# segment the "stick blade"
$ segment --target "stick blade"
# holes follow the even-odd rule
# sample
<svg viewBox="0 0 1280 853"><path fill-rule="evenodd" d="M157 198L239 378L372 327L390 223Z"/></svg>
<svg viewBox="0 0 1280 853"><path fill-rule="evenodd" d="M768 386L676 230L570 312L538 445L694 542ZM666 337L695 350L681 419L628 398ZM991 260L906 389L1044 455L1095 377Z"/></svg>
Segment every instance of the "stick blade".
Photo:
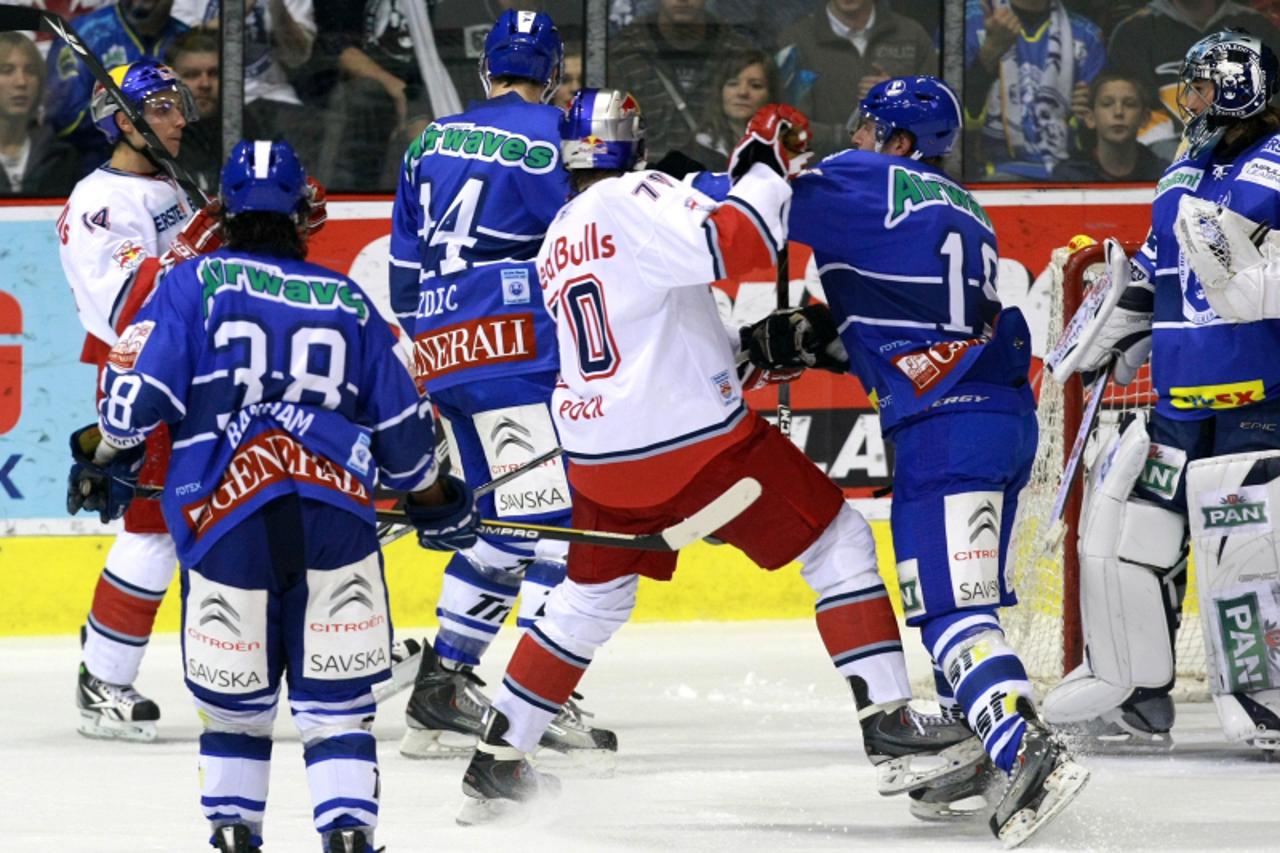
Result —
<svg viewBox="0 0 1280 853"><path fill-rule="evenodd" d="M35 7L6 4L0 4L0 31L35 31L40 30L45 19L43 11Z"/></svg>
<svg viewBox="0 0 1280 853"><path fill-rule="evenodd" d="M664 530L660 536L672 550L679 550L710 535L737 517L754 503L762 493L762 485L753 477L744 477L706 506L685 520Z"/></svg>

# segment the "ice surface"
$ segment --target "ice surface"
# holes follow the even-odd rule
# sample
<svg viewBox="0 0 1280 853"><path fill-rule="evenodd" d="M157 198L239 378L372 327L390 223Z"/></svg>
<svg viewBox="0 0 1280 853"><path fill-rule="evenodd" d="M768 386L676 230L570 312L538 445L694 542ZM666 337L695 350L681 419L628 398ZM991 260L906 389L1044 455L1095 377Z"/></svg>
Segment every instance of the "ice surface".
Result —
<svg viewBox="0 0 1280 853"><path fill-rule="evenodd" d="M847 687L833 671L811 622L628 625L599 655L581 686L599 723L617 730L622 748L613 778L595 778L558 760L543 762L544 769L559 768L566 792L553 811L518 829L460 828L452 820L460 799L461 760L409 761L396 752L406 694L391 699L376 723L384 789L378 840L391 853L414 851L699 851L1000 850L984 824L925 824L908 815L906 798L880 798L862 748ZM73 696L78 650L74 637L0 640L0 805L6 849L76 853L205 850L206 827L199 812L196 765L198 721L182 683L176 636L154 638L137 685L162 705L161 740L152 744L93 741L77 735ZM1280 850L1280 763L1222 742L1211 705L1180 705L1173 753L1085 756L1094 777L1078 800L1026 850ZM320 848L312 827L299 741L285 709L278 721L266 830L266 853L313 853ZM506 630L479 672L492 684L507 660L516 636ZM913 666L921 663L912 635Z"/></svg>

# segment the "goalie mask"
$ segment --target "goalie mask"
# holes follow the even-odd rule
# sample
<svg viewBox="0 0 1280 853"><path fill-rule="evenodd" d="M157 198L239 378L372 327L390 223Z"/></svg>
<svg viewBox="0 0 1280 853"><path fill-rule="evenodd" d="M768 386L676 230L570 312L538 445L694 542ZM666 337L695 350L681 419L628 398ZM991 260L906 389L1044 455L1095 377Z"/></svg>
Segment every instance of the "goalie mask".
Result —
<svg viewBox="0 0 1280 853"><path fill-rule="evenodd" d="M1177 103L1187 123L1184 133L1188 155L1193 157L1213 147L1231 123L1257 115L1276 92L1280 71L1275 53L1258 38L1241 30L1224 30L1201 39L1190 48L1183 63ZM1194 85L1197 81L1209 81L1214 88L1208 99ZM1198 114L1194 106L1200 106Z"/></svg>
<svg viewBox="0 0 1280 853"><path fill-rule="evenodd" d="M160 109L179 109L187 123L198 120L198 112L191 93L170 67L148 57L129 64L112 68L108 73L132 106L142 112L149 103ZM122 134L114 116L121 108L115 97L101 84L96 84L90 102L90 113L94 123L113 145ZM177 96L176 101L156 97L164 92L174 92Z"/></svg>
<svg viewBox="0 0 1280 853"><path fill-rule="evenodd" d="M583 88L575 95L560 123L562 157L566 168L570 170L607 170L628 171L645 166L645 125L638 102L631 94L618 90Z"/></svg>
<svg viewBox="0 0 1280 853"><path fill-rule="evenodd" d="M926 76L887 79L871 88L848 122L847 129L851 134L868 121L874 125L876 145L875 150L879 152L895 131L905 131L915 139L912 159L942 157L950 152L959 136L962 124L962 116L958 99L950 87L938 78Z"/></svg>
<svg viewBox="0 0 1280 853"><path fill-rule="evenodd" d="M547 14L509 9L502 13L486 37L478 71L487 97L491 87L491 78L510 77L525 79L544 84L541 100L548 103L560 82L563 66L563 43L552 19Z"/></svg>

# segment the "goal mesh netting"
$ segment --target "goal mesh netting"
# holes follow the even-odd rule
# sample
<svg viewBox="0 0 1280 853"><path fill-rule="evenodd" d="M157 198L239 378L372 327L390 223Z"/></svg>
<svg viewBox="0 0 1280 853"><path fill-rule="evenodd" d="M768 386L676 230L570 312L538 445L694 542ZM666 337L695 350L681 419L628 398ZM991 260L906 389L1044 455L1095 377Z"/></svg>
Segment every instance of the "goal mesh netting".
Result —
<svg viewBox="0 0 1280 853"><path fill-rule="evenodd" d="M1088 445L1064 513L1065 532L1060 538L1050 529L1049 520L1066 456L1072 447L1083 410L1081 385L1078 375L1066 386L1059 386L1038 362L1033 368L1032 383L1038 396L1039 444L1030 482L1021 495L1006 569L1019 597L1019 605L1002 611L1001 619L1012 647L1019 653L1040 696L1084 658L1079 612L1079 574L1075 551L1083 483L1092 459L1089 452L1117 429L1125 412L1153 406L1155 401L1147 366L1126 388L1110 384L1103 399L1094 444ZM1103 248L1097 244L1073 252L1065 247L1054 251L1050 266L1047 340L1056 342L1066 319L1071 317L1085 288L1103 273ZM1176 647L1178 685L1175 694L1182 699L1207 698L1204 645L1192 572ZM1136 251L1137 246L1127 244L1126 251Z"/></svg>

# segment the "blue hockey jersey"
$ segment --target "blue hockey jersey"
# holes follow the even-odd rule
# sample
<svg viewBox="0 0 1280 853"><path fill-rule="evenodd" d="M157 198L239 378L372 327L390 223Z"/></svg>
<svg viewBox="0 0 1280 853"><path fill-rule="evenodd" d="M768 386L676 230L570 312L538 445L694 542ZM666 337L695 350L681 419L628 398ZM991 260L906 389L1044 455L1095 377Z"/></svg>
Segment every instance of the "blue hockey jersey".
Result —
<svg viewBox="0 0 1280 853"><path fill-rule="evenodd" d="M973 409L1020 412L1034 409L1034 399L1026 381L1032 345L1025 321L1017 309L1002 310L995 291L998 256L996 237L988 215L969 192L934 167L913 160L852 149L832 156L793 180L794 194L789 218L790 238L813 247L822 284L854 369L880 415L882 430L887 434L908 419L933 412Z"/></svg>
<svg viewBox="0 0 1280 853"><path fill-rule="evenodd" d="M437 478L431 408L396 355L391 330L355 282L312 263L224 250L176 266L163 280L112 349L103 376L99 426L114 445L134 446L160 421L172 423L173 450L161 505L184 566L196 563L213 542L259 506L289 492L337 506L373 521L373 483L395 490L415 490L430 485Z"/></svg>
<svg viewBox="0 0 1280 853"><path fill-rule="evenodd" d="M1157 411L1174 419L1193 420L1211 416L1215 411L1247 405L1280 396L1280 319L1243 324L1226 323L1209 307L1195 273L1189 267L1176 240L1174 229L1179 200L1185 193L1220 204L1256 222L1280 226L1280 133L1261 139L1228 161L1205 151L1195 160L1183 157L1171 164L1158 184L1152 210L1152 228L1142 249L1133 260L1155 284L1151 366L1153 383L1158 394Z"/></svg>
<svg viewBox="0 0 1280 853"><path fill-rule="evenodd" d="M460 382L557 369L555 327L543 306L533 261L549 224L569 195L568 176L560 160L558 124L562 113L552 106L527 103L514 93L490 100L472 103L464 113L432 122L406 152L392 217L390 288L392 305L399 321L415 340L415 373L434 391Z"/></svg>

